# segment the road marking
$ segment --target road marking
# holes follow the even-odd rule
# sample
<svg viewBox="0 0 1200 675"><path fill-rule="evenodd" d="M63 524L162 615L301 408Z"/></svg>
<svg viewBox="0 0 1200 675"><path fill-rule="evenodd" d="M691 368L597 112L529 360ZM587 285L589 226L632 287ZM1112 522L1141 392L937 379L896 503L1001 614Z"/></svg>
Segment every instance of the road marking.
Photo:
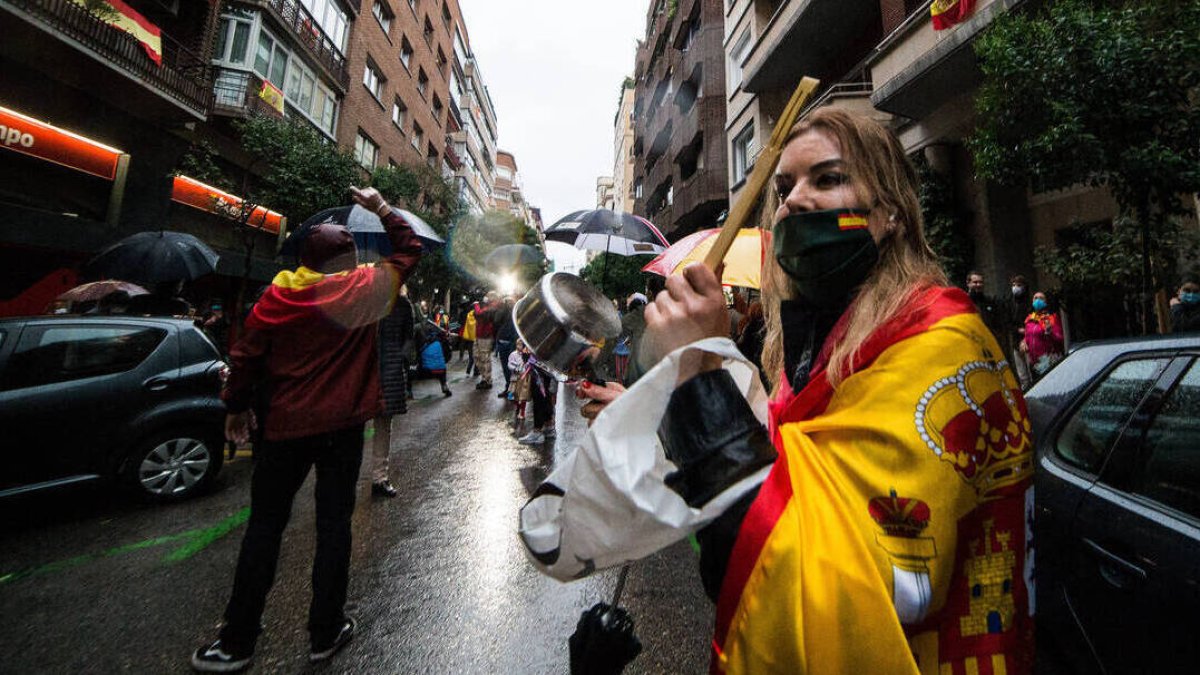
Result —
<svg viewBox="0 0 1200 675"><path fill-rule="evenodd" d="M0 585L17 581L30 577L67 570L91 561L154 547L173 542L187 540L183 545L167 553L162 559L162 563L176 563L191 557L246 522L250 514L250 507L245 507L233 515L209 527L196 529L176 534L153 538L104 550L96 553L85 554L21 570L0 575Z"/></svg>

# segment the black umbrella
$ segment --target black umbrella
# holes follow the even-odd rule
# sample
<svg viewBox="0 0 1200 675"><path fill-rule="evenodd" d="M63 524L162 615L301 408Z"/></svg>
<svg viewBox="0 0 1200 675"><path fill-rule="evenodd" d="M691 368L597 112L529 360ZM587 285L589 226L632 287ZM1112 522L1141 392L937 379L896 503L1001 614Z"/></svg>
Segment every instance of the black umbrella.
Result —
<svg viewBox="0 0 1200 675"><path fill-rule="evenodd" d="M603 209L577 211L566 216L544 230L547 240L563 242L580 249L602 251L626 256L644 254L658 254L664 251L670 244L660 231L650 221L632 214Z"/></svg>
<svg viewBox="0 0 1200 675"><path fill-rule="evenodd" d="M510 269L525 264L538 264L544 261L544 255L535 247L522 244L510 244L499 246L486 256L484 263L488 268L497 270Z"/></svg>
<svg viewBox="0 0 1200 675"><path fill-rule="evenodd" d="M214 271L219 257L215 251L193 235L170 231L150 231L133 234L106 248L86 265L87 273L113 278L129 279L149 283L192 280Z"/></svg>
<svg viewBox="0 0 1200 675"><path fill-rule="evenodd" d="M301 243L308 235L309 231L317 225L325 223L335 223L343 225L353 234L356 244L360 250L373 250L383 257L391 254L392 248L381 220L374 212L355 204L325 209L310 217L291 233L281 248L280 254L298 256ZM412 228L424 248L428 251L444 246L445 242L430 225L411 212L393 207L393 211L401 215Z"/></svg>
<svg viewBox="0 0 1200 675"><path fill-rule="evenodd" d="M634 621L629 614L618 606L630 566L624 565L621 571L615 591L612 605L601 602L582 613L574 633L569 638L570 675L618 675L641 651L642 645L634 633Z"/></svg>

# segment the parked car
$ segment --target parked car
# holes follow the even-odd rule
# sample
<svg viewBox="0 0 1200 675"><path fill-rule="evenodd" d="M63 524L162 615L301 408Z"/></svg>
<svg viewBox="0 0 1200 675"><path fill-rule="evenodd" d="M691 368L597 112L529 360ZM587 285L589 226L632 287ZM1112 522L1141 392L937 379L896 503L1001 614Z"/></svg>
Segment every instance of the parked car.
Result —
<svg viewBox="0 0 1200 675"><path fill-rule="evenodd" d="M1038 448L1035 486L1036 606L1040 648L1051 650L1077 673L1195 673L1200 659L1200 485L1200 335L1097 342L1079 347L1025 395Z"/></svg>
<svg viewBox="0 0 1200 675"><path fill-rule="evenodd" d="M0 497L94 480L113 479L146 498L171 502L197 493L210 485L222 466L224 406L218 394L228 370L211 341L190 320L113 316L44 316L0 320L0 441L5 449L0 472Z"/></svg>

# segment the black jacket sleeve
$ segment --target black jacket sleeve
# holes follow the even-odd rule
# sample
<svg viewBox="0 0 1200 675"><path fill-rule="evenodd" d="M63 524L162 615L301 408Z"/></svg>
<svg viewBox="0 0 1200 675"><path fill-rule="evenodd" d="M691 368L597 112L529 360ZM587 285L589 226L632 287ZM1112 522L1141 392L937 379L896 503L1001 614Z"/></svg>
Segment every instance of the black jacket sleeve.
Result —
<svg viewBox="0 0 1200 675"><path fill-rule="evenodd" d="M759 422L728 371L717 370L698 375L678 387L672 395L659 432L667 457L680 468L666 477L666 484L694 507L700 507L741 479L774 462L777 454L770 441L766 428ZM757 488L744 496L716 520L697 534L701 549L701 572L706 591L715 600L724 576L725 568L743 518L758 492Z"/></svg>

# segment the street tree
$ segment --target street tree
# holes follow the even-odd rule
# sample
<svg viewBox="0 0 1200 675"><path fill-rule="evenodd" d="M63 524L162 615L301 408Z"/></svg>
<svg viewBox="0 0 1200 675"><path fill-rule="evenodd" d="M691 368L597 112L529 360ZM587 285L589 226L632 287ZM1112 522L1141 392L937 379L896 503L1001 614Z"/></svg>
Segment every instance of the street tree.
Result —
<svg viewBox="0 0 1200 675"><path fill-rule="evenodd" d="M1137 241L1136 270L1117 270L1117 278L1136 279L1143 332L1150 331L1151 296L1158 291L1161 327L1165 295L1160 292L1175 270L1180 216L1186 212L1186 197L1200 190L1200 67L1200 4L1181 0L1150 2L1099 0L1060 0L1032 14L1011 13L995 21L974 45L985 78L977 98L978 126L969 143L979 176L1012 185L1028 184L1040 192L1082 184L1109 189L1121 211L1110 230L1089 234L1090 245L1104 251ZM1042 252L1041 259L1062 274L1061 280L1089 278L1084 268L1092 260L1081 251L1067 251L1056 258L1054 252ZM1110 262L1130 264L1129 255L1109 256Z"/></svg>
<svg viewBox="0 0 1200 675"><path fill-rule="evenodd" d="M606 252L601 252L581 270L580 277L599 288L607 297L622 299L635 292L645 292L650 274L642 272L641 268L654 259L653 255L624 256Z"/></svg>

